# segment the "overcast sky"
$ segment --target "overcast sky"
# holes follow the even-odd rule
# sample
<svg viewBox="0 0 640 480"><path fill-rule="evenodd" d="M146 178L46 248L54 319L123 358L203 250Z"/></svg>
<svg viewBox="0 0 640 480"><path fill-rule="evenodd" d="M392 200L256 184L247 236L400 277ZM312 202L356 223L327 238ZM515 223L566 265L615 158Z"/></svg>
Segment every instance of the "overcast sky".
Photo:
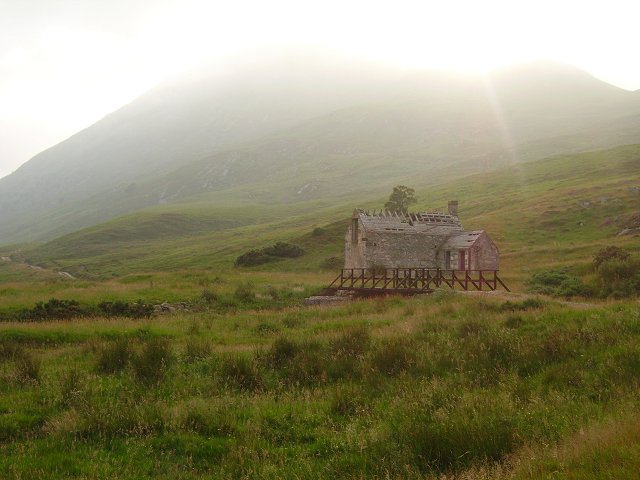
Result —
<svg viewBox="0 0 640 480"><path fill-rule="evenodd" d="M534 59L548 59L576 65L606 81L631 90L640 89L640 29L636 26L640 17L640 1L485 0L449 1L406 0L378 1L321 0L313 3L302 0L237 0L222 2L211 0L0 0L0 177L6 175L40 151L55 144L135 98L154 85L203 63L222 64L227 57L261 48L314 47L364 57L409 67L478 71Z"/></svg>

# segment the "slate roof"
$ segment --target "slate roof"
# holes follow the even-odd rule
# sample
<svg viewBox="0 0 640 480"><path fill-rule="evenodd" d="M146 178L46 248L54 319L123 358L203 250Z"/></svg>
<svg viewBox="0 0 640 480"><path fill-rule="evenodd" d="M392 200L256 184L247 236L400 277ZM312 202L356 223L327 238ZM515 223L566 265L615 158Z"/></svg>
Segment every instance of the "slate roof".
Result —
<svg viewBox="0 0 640 480"><path fill-rule="evenodd" d="M439 248L449 250L455 250L468 248L472 246L475 242L484 232L484 230L477 230L475 231L461 232L461 233L454 235L447 239L445 243Z"/></svg>

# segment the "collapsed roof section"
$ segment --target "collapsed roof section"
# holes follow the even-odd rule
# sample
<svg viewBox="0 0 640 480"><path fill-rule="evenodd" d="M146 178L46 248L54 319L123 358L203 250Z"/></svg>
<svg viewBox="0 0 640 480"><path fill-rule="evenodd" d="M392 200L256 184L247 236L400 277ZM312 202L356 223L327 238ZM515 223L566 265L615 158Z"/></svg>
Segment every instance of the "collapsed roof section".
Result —
<svg viewBox="0 0 640 480"><path fill-rule="evenodd" d="M458 217L453 215L434 212L419 212L413 213L391 212L386 210L369 212L362 209L355 209L352 219L360 219L365 231L386 232L426 233L436 235L449 235L453 233L460 232L464 230Z"/></svg>

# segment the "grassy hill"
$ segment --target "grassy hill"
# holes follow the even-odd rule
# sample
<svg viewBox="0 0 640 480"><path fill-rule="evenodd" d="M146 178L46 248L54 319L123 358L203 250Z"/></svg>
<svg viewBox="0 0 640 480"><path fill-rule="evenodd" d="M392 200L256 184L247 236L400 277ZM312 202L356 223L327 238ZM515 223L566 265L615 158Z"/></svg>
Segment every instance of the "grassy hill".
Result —
<svg viewBox="0 0 640 480"><path fill-rule="evenodd" d="M616 237L640 210L640 145L631 145L610 150L552 157L539 161L517 164L494 172L474 175L459 180L438 185L416 176L412 183L420 200L415 209L443 209L448 199L457 198L460 202L460 217L468 229L484 228L490 233L501 249L505 274L518 280L530 266L558 265L588 259L591 252L602 244L625 244L636 250L637 242L634 236ZM277 240L300 243L308 254L299 260L293 259L262 268L284 270L317 270L327 257L340 255L346 220L354 207L380 207L385 202L382 195L355 194L338 197L333 201L301 202L289 205L232 204L234 193L240 198L242 192L232 192L229 199L218 193L203 195L194 202L184 202L150 209L65 236L37 247L20 252L30 263L100 276L145 271L185 269L229 269L237 256L248 249L264 247ZM318 226L328 231L315 237L310 233Z"/></svg>

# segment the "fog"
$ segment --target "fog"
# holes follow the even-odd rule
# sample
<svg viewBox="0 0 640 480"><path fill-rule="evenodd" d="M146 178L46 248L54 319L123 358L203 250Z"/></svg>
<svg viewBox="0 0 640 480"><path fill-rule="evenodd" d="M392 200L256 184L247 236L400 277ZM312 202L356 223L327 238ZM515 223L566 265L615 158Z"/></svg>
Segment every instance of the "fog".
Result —
<svg viewBox="0 0 640 480"><path fill-rule="evenodd" d="M575 65L606 81L630 90L640 88L640 64L635 61L639 34L635 24L640 9L635 2L614 1L599 3L538 1L526 2L487 1L437 2L413 1L377 2L302 2L289 0L221 2L198 0L132 1L2 0L0 23L0 177L7 174L34 155L91 124L160 83L205 69L223 74L235 66L261 62L284 51L313 52L377 62L398 70L425 69L448 70L459 73L478 72L541 57Z"/></svg>

